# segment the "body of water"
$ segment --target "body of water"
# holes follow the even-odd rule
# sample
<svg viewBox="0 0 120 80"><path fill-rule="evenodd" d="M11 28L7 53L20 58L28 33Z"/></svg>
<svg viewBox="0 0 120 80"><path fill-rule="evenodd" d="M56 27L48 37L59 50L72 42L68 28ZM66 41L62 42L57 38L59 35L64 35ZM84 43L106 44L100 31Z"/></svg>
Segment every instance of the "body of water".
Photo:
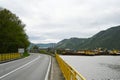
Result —
<svg viewBox="0 0 120 80"><path fill-rule="evenodd" d="M120 56L61 56L65 61L73 67L88 80L120 80Z"/></svg>

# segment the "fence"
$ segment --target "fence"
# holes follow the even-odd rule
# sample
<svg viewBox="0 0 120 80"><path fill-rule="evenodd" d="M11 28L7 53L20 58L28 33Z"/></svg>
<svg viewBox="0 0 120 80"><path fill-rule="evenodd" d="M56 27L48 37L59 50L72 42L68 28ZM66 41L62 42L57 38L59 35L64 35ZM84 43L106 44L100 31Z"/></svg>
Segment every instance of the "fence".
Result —
<svg viewBox="0 0 120 80"><path fill-rule="evenodd" d="M5 54L0 54L0 61L4 61L16 59L21 57L20 53L5 53L7 54L3 53Z"/></svg>
<svg viewBox="0 0 120 80"><path fill-rule="evenodd" d="M85 78L72 67L65 62L58 54L56 54L56 58L62 72L66 80L87 80Z"/></svg>

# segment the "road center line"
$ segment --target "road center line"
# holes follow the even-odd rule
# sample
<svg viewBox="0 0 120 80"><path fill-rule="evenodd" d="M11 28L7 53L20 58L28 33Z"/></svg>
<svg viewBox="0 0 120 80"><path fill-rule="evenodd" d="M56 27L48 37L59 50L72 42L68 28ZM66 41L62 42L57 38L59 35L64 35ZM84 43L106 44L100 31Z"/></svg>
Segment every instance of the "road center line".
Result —
<svg viewBox="0 0 120 80"><path fill-rule="evenodd" d="M45 75L45 80L48 80L49 75L50 71L51 63L51 56L49 56L49 60L50 58L49 63L46 76Z"/></svg>
<svg viewBox="0 0 120 80"><path fill-rule="evenodd" d="M16 69L15 69L12 71L11 71L8 73L0 77L0 79L4 78L5 77L18 70L25 67L26 66L32 63L33 62L34 62L40 58L40 56L37 57L37 58L31 61L26 64L21 66Z"/></svg>

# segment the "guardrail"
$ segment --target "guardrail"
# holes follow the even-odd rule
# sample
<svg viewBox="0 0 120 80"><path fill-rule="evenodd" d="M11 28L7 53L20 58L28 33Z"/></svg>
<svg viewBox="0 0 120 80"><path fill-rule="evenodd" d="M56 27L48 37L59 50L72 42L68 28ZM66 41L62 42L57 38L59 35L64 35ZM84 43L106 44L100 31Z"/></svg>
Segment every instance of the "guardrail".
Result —
<svg viewBox="0 0 120 80"><path fill-rule="evenodd" d="M56 58L62 72L66 80L86 80L83 76L72 67L65 62L58 54L56 54Z"/></svg>
<svg viewBox="0 0 120 80"><path fill-rule="evenodd" d="M21 57L20 53L3 53L5 54L0 54L0 62L3 61L11 60L16 59Z"/></svg>

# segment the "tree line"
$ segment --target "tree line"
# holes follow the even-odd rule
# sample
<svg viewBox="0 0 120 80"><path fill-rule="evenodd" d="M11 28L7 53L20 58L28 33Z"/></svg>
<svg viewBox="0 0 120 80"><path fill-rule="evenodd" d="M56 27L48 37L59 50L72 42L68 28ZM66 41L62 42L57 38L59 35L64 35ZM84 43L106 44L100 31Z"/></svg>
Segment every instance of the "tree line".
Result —
<svg viewBox="0 0 120 80"><path fill-rule="evenodd" d="M6 9L0 8L0 53L5 53L14 52L18 52L18 48L25 48L25 49L29 46L29 42L27 34L26 35L25 30L24 27L25 29L25 24L23 23L22 22L19 18L20 17L18 17L10 11Z"/></svg>

